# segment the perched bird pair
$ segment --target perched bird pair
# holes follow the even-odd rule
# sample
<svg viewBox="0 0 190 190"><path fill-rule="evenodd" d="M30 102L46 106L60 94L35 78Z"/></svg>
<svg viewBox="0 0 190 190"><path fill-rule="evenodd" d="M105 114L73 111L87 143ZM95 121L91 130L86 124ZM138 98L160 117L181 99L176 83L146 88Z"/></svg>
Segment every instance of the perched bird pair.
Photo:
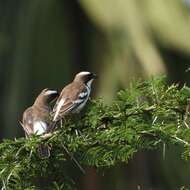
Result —
<svg viewBox="0 0 190 190"><path fill-rule="evenodd" d="M52 125L56 124L60 120L66 116L75 113L79 113L80 111L85 105L89 97L91 90L91 85L93 81L97 76L89 72L84 71L77 74L74 79L73 82L64 87L59 97L58 96L58 92L54 90L44 89L38 96L35 101L33 105L25 110L23 114L23 119L21 124L27 136L31 136L33 134L44 135L52 131ZM47 146L41 144L39 147L39 151L40 157L49 157L50 154L49 149ZM54 107L52 112L49 104L55 98L58 97ZM53 119L51 122L50 117L53 114Z"/></svg>

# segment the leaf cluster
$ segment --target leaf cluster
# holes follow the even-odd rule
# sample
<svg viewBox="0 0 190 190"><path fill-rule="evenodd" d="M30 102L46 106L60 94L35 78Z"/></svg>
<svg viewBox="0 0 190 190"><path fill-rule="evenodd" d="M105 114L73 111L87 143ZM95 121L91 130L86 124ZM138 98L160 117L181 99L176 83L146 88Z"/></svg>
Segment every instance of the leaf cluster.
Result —
<svg viewBox="0 0 190 190"><path fill-rule="evenodd" d="M183 158L188 159L190 156L190 125L189 114L186 110L190 97L190 88L186 86L180 87L174 84L167 86L164 77L153 78L147 81L136 81L132 83L128 89L120 91L112 105L105 105L101 99L91 101L84 115L79 116L75 116L62 121L59 128L47 139L43 139L35 135L29 139L21 138L13 140L4 140L0 145L0 176L2 189L25 189L29 190L46 189L74 189L75 183L69 173L68 168L78 162L84 167L89 166L103 169L114 166L118 163L123 162L127 163L134 155L137 151L156 149L164 145L175 144L182 144L184 148ZM51 156L47 159L39 159L37 152L38 143L44 143L51 147Z"/></svg>

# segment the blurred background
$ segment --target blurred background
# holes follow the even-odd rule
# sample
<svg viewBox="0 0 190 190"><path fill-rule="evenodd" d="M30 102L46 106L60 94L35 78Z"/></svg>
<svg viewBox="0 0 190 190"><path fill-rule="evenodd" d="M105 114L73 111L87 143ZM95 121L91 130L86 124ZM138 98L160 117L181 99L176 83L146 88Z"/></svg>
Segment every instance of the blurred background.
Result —
<svg viewBox="0 0 190 190"><path fill-rule="evenodd" d="M0 103L2 107L0 115L0 139L25 136L18 122L21 118L23 110L32 104L37 94L45 87L60 89L70 81L77 72L84 70L89 70L99 75L99 79L93 86L93 97L103 97L106 103L111 103L119 89L126 88L131 80L135 78L141 78L145 79L151 76L165 74L168 79L168 83L176 82L180 84L190 84L190 72L186 71L190 64L190 0L161 0L157 1L149 0L77 0L4 0L0 0ZM181 147L167 147L165 160L162 156L162 150L138 153L127 165L121 164L103 173L89 167L87 174L79 179L79 189L86 190L170 190L180 189L183 185L190 188L190 163L180 160Z"/></svg>

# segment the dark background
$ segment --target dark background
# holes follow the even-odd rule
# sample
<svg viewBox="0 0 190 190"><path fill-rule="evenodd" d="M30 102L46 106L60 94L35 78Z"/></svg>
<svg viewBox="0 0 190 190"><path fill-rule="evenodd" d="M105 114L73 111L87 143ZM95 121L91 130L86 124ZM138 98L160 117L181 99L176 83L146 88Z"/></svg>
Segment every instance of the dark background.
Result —
<svg viewBox="0 0 190 190"><path fill-rule="evenodd" d="M98 74L100 79L93 85L92 97L103 97L106 103L111 103L119 89L126 88L131 80L135 78L147 78L154 75L167 74L168 83L176 82L182 85L190 83L190 72L186 71L190 64L190 0L161 0L157 1L147 0L78 0L0 0L0 106L0 139L24 136L22 129L19 125L23 111L32 104L37 94L45 87L60 89L69 82L78 71L88 70ZM116 190L144 190L175 190L184 185L190 188L190 163L181 160L181 147L166 147L166 158L163 160L162 150L138 153L127 165L121 164L103 173L90 168L85 176L80 179L80 189L89 190L99 190L103 189Z"/></svg>

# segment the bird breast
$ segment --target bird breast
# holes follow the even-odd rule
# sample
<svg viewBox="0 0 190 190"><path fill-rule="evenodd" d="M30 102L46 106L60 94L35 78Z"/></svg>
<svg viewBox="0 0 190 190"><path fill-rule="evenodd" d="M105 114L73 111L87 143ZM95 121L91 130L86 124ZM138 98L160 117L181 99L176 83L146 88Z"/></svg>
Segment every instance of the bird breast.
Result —
<svg viewBox="0 0 190 190"><path fill-rule="evenodd" d="M47 127L47 125L48 124L43 121L36 121L35 123L34 121L33 128L34 132L36 135L40 135L44 134L47 130L48 125Z"/></svg>
<svg viewBox="0 0 190 190"><path fill-rule="evenodd" d="M90 94L91 89L87 86L86 85L86 90L88 91L80 93L79 96L80 98L84 98L85 96L85 99L83 100L81 99L75 101L81 101L79 102L75 102L77 103L81 103L74 112L77 113L79 113L83 108L87 102ZM83 102L83 103L80 102L84 101Z"/></svg>

